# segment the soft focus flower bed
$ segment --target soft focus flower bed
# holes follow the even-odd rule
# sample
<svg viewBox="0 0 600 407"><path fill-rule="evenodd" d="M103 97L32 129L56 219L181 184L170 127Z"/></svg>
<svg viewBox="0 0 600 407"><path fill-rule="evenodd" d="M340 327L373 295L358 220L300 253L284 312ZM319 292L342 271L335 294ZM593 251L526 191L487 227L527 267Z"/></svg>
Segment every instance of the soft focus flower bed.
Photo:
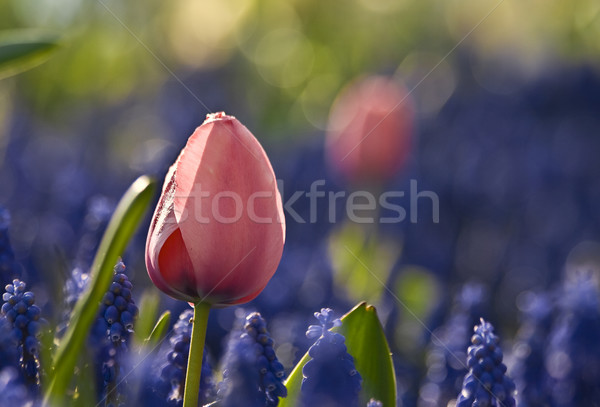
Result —
<svg viewBox="0 0 600 407"><path fill-rule="evenodd" d="M279 101L270 101L274 114L259 118L261 109L225 94L233 73L190 72L189 82L201 83L199 94L228 112L195 112L174 88L182 84L174 79L153 96L127 100L110 112L97 112L74 121L67 130L43 120L18 101L0 119L7 129L0 140L0 279L3 289L0 322L0 406L111 406L334 407L598 406L600 398L600 147L600 74L589 66L556 66L502 92L483 79L468 50L459 50L451 90L431 88L430 99L415 95L406 74L362 73L341 86L331 102L325 124L300 141L274 141L273 134L288 129ZM57 44L45 36L0 43L1 77L18 74L44 61ZM142 108L146 122L127 122L125 112ZM165 132L164 138L128 139L130 133ZM265 63L259 73L277 81L272 67ZM53 133L82 133L70 140Z"/></svg>

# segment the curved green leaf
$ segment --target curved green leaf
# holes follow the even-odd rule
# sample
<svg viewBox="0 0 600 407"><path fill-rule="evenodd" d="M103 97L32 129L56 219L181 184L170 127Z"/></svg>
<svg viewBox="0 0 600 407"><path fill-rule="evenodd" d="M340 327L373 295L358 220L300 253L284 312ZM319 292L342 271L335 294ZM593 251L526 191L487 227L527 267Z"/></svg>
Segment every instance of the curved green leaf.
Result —
<svg viewBox="0 0 600 407"><path fill-rule="evenodd" d="M44 62L50 57L53 52L59 48L59 36L55 34L41 33L36 30L16 30L10 31L0 32L0 79L10 76L34 67Z"/></svg>
<svg viewBox="0 0 600 407"><path fill-rule="evenodd" d="M348 313L341 318L343 324L335 329L345 336L348 353L352 355L355 361L355 365L363 379L362 389L360 395L362 405L366 405L371 397L382 402L384 407L394 407L396 403L396 380L389 347L375 308L363 302L359 304ZM285 383L288 393L288 397L280 400L279 407L296 407L300 392L300 388L302 380L302 368L310 358L307 352L293 370Z"/></svg>
<svg viewBox="0 0 600 407"><path fill-rule="evenodd" d="M139 302L138 307L140 311L138 318L135 324L134 339L136 344L142 343L151 333L155 325L157 315L160 302L160 296L158 291L152 287L145 290Z"/></svg>
<svg viewBox="0 0 600 407"><path fill-rule="evenodd" d="M64 405L62 399L71 381L77 361L91 326L96 317L99 304L104 294L108 289L112 280L113 268L138 226L154 194L156 186L156 181L146 176L142 176L131 185L120 201L107 227L92 265L89 285L86 291L78 300L70 319L68 328L56 351L54 359L54 371L49 378L50 385L46 390L44 401L45 406L50 402L54 406Z"/></svg>
<svg viewBox="0 0 600 407"><path fill-rule="evenodd" d="M170 324L171 318L171 311L165 311L160 317L157 321L152 331L144 341L145 344L150 347L153 348L158 345L167 333L168 328Z"/></svg>

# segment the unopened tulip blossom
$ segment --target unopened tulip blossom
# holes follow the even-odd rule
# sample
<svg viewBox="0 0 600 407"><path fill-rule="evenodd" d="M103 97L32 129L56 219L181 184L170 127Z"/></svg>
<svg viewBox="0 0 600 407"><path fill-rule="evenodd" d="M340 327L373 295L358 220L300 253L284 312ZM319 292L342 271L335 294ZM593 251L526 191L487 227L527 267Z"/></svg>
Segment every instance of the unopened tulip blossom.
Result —
<svg viewBox="0 0 600 407"><path fill-rule="evenodd" d="M326 142L326 154L330 168L345 180L354 184L381 184L394 176L405 166L410 155L414 116L412 104L407 91L393 79L382 76L372 76L356 80L343 89L336 99L330 112Z"/></svg>
<svg viewBox="0 0 600 407"><path fill-rule="evenodd" d="M196 406L206 322L210 307L245 303L256 297L264 288L274 273L281 258L285 237L285 227L282 204L273 170L265 152L253 134L235 118L222 113L208 114L206 121L195 130L166 176L161 196L151 223L146 244L146 264L150 278L158 288L174 298L195 304L194 324L184 399L184 407Z"/></svg>

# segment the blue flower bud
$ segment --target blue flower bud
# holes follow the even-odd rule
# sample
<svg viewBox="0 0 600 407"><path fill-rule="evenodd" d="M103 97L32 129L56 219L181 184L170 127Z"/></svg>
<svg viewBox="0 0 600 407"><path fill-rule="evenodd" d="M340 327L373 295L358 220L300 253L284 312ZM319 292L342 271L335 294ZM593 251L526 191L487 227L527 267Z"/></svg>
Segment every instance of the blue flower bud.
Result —
<svg viewBox="0 0 600 407"><path fill-rule="evenodd" d="M105 319L108 324L112 324L118 321L119 317L119 312L115 306L111 304L106 310L104 314Z"/></svg>
<svg viewBox="0 0 600 407"><path fill-rule="evenodd" d="M493 326L481 318L481 324L475 327L475 333L472 337L472 345L467 352L470 356L469 363L471 370L465 377L463 383L463 388L456 402L456 407L492 406L497 407L515 407L514 386L512 380L505 376L506 367L502 362L502 353L498 345L499 339L493 332Z"/></svg>

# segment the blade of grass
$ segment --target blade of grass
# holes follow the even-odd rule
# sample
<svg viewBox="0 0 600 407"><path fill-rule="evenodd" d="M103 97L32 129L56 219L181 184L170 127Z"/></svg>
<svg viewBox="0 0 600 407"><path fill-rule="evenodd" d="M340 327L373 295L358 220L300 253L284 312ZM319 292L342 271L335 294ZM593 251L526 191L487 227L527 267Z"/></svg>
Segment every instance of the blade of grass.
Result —
<svg viewBox="0 0 600 407"><path fill-rule="evenodd" d="M45 392L44 405L60 406L64 405L63 398L72 378L75 366L92 324L96 317L100 301L112 282L113 268L138 226L154 194L156 186L156 181L146 176L142 176L135 181L124 194L115 211L100 244L99 248L91 268L90 281L88 288L78 301L71 316L67 330L56 351L54 359L54 371L51 376L49 385Z"/></svg>
<svg viewBox="0 0 600 407"><path fill-rule="evenodd" d="M140 312L137 320L135 324L134 338L136 345L141 344L151 333L155 325L154 325L157 317L160 303L160 296L157 290L153 287L152 287L145 290L139 303L139 308Z"/></svg>
<svg viewBox="0 0 600 407"><path fill-rule="evenodd" d="M144 344L152 349L161 341L166 334L170 324L171 316L171 311L165 311L160 317L156 323L152 331L144 341Z"/></svg>
<svg viewBox="0 0 600 407"><path fill-rule="evenodd" d="M36 30L12 30L0 32L0 79L11 76L36 66L46 61L60 46L59 40L59 36L55 34L43 33Z"/></svg>

